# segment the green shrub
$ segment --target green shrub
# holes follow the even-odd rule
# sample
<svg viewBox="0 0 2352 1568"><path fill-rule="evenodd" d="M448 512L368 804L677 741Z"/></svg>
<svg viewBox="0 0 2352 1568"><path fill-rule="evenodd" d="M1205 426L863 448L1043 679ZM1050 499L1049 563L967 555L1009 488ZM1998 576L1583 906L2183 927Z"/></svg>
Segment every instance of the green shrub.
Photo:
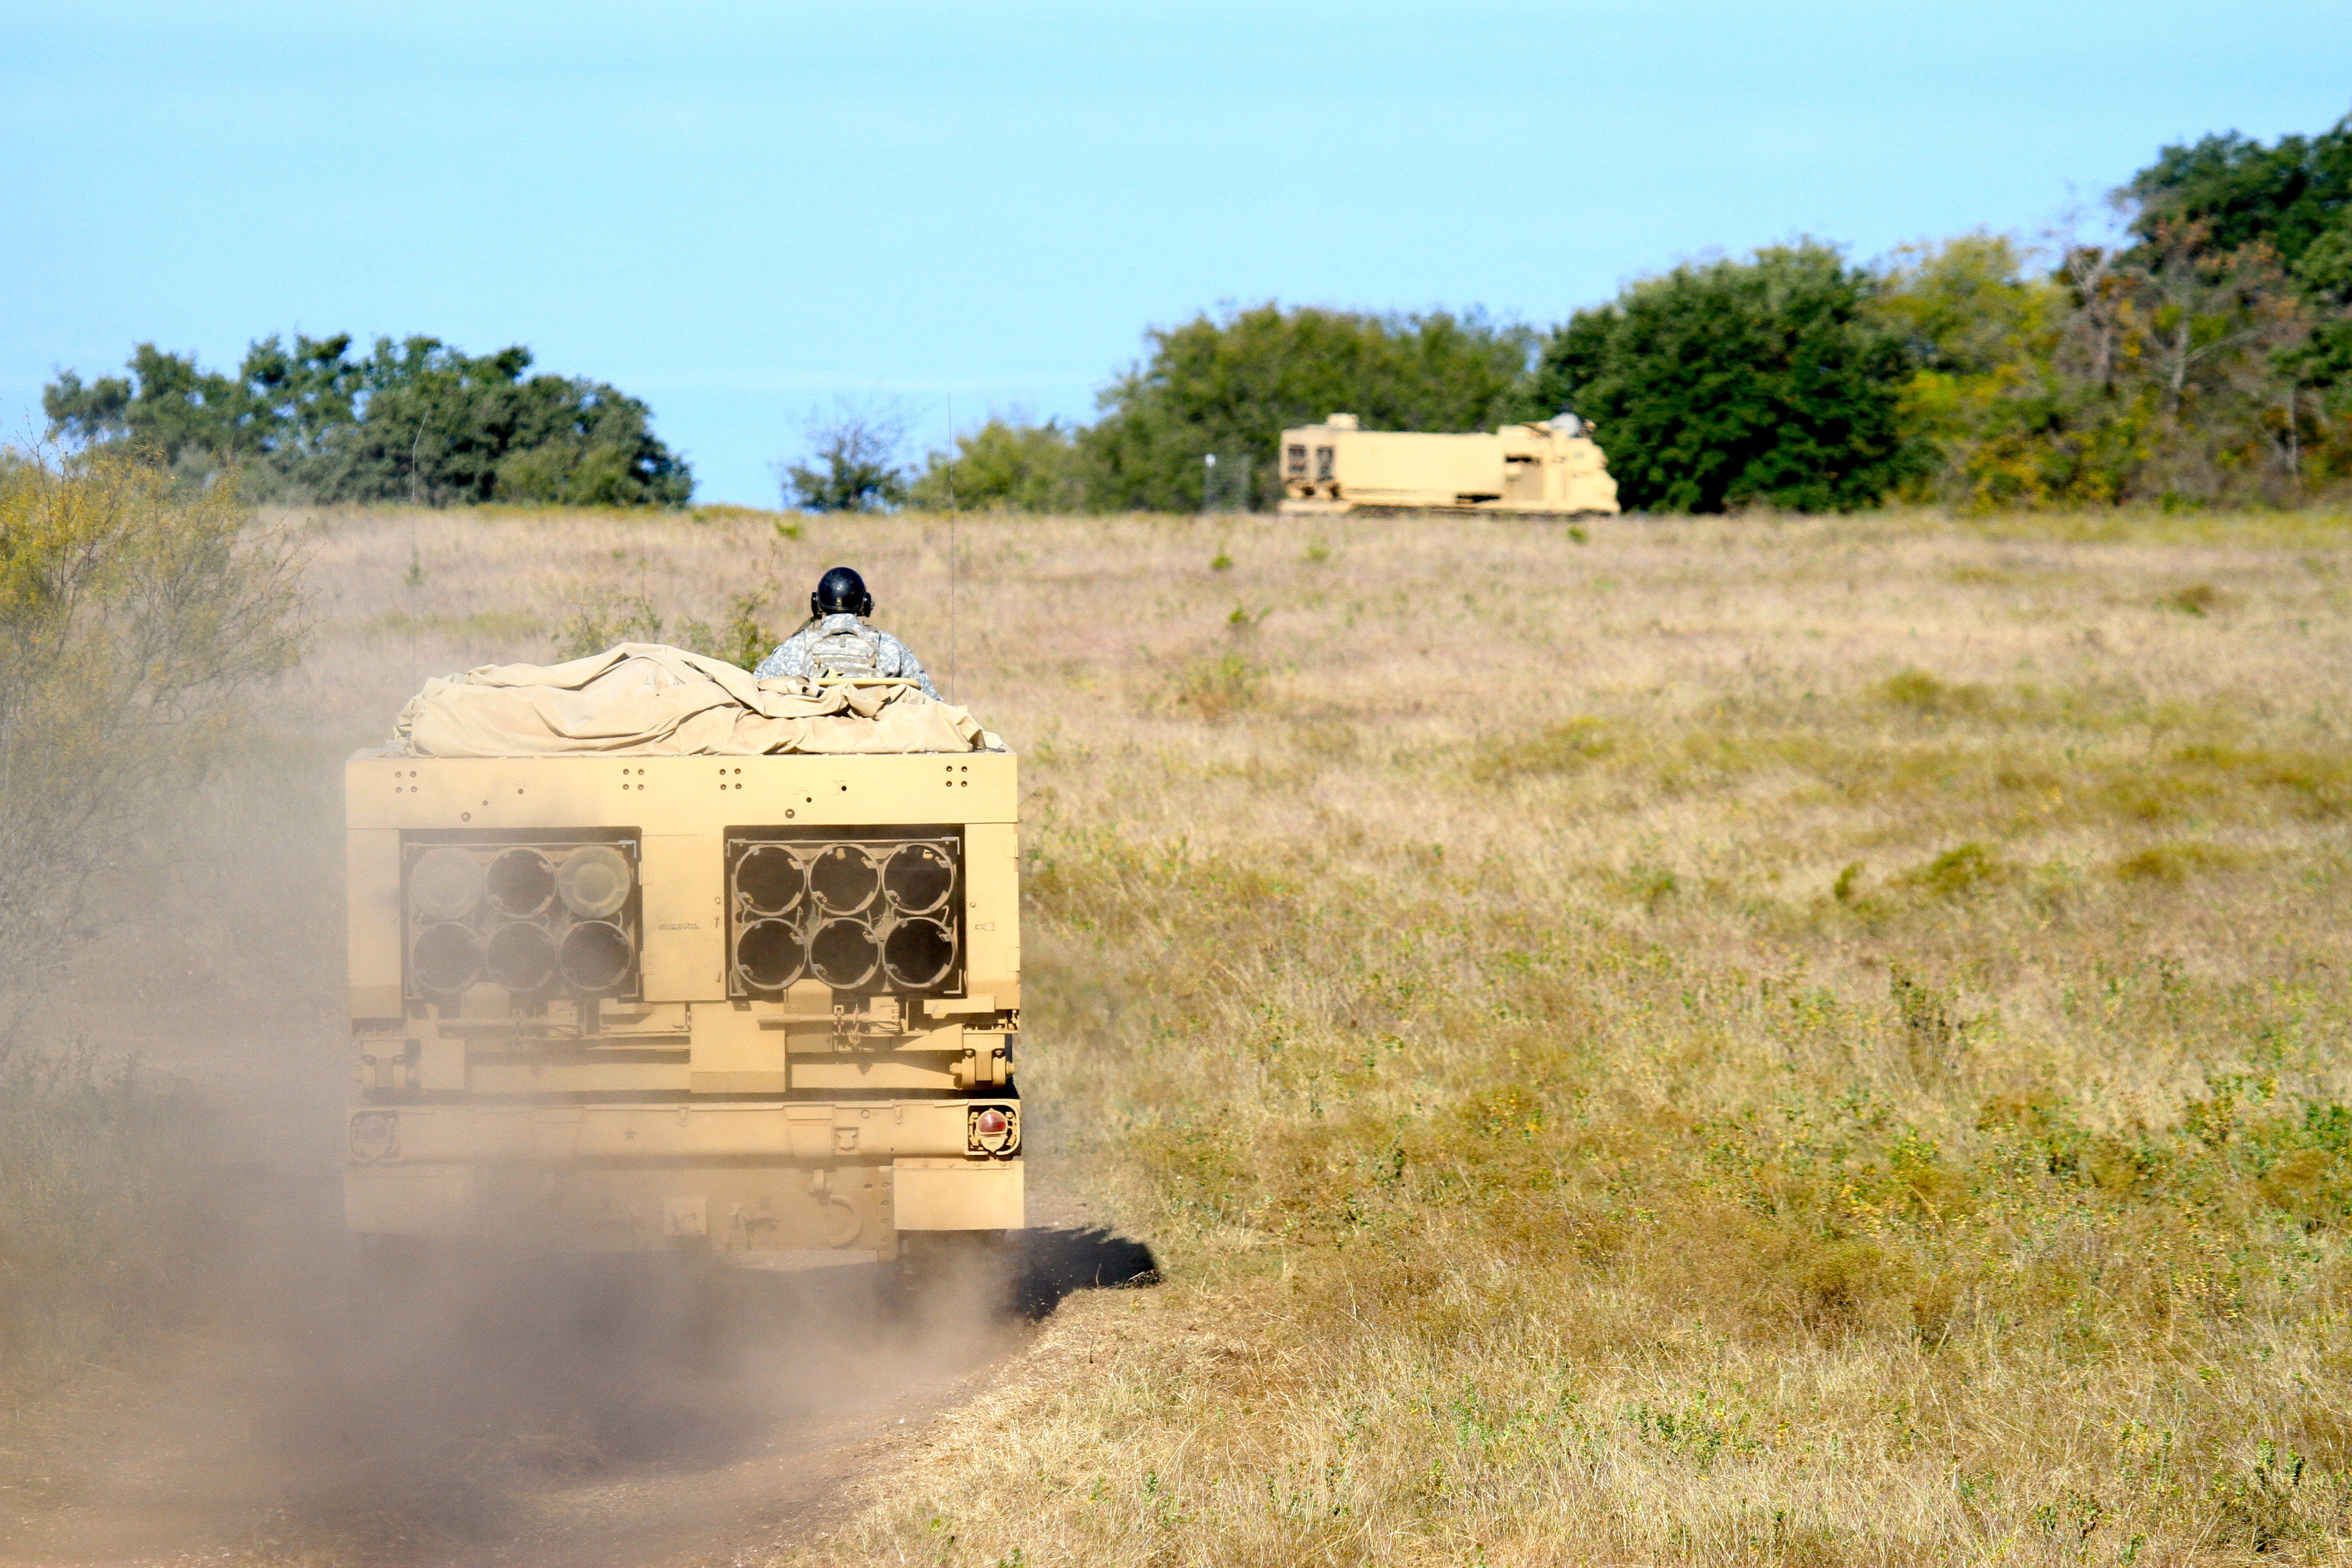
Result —
<svg viewBox="0 0 2352 1568"><path fill-rule="evenodd" d="M165 473L102 452L59 467L23 460L0 470L0 995L57 960L76 931L84 889L111 836L121 832L160 784L201 769L230 734L247 688L290 664L306 636L290 538L257 527L227 482L193 492ZM7 1014L0 1015L0 1056L8 1048Z"/></svg>
<svg viewBox="0 0 2352 1568"><path fill-rule="evenodd" d="M1990 705L1990 694L1985 687L1972 684L1948 684L1926 671L1906 668L1876 687L1875 696L1888 705L1925 715L1944 717L1981 713Z"/></svg>
<svg viewBox="0 0 2352 1568"><path fill-rule="evenodd" d="M1549 726L1535 735L1521 740L1499 742L1469 762L1471 777L1490 784L1519 777L1574 773L1595 761L1608 757L1617 749L1615 741L1598 719L1581 717Z"/></svg>
<svg viewBox="0 0 2352 1568"><path fill-rule="evenodd" d="M2116 860L2114 868L2116 876L2126 881L2152 881L2176 886L2197 875L2236 868L2246 865L2250 858L2243 851L2197 841L2183 841L2153 846Z"/></svg>
<svg viewBox="0 0 2352 1568"><path fill-rule="evenodd" d="M1081 457L1074 434L1053 420L1037 426L992 417L975 432L956 437L954 454L933 451L926 456L924 472L908 488L909 505L929 510L1075 512L1087 510L1087 494Z"/></svg>
<svg viewBox="0 0 2352 1568"><path fill-rule="evenodd" d="M1937 896L1956 897L2015 879L2018 869L1981 843L1968 842L1946 850L1923 866L1904 874L1898 880L1905 885Z"/></svg>
<svg viewBox="0 0 2352 1568"><path fill-rule="evenodd" d="M1265 671L1236 650L1195 658L1178 668L1169 681L1164 700L1168 709L1213 721L1223 720L1256 705L1262 698Z"/></svg>

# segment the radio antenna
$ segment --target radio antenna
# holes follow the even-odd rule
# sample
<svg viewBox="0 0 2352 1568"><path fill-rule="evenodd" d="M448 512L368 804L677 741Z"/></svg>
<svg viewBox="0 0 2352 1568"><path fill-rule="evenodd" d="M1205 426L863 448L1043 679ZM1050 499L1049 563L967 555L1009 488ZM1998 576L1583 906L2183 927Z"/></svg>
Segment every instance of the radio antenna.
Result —
<svg viewBox="0 0 2352 1568"><path fill-rule="evenodd" d="M953 471L957 452L956 428L950 391L946 396L950 439L944 475L950 529L950 648L949 680L950 690L957 689L959 668L957 608L959 564L957 510L953 489Z"/></svg>
<svg viewBox="0 0 2352 1568"><path fill-rule="evenodd" d="M412 689L421 688L421 667L418 651L418 592L423 581L416 504L413 500L409 509L411 559L405 579L407 590L408 632Z"/></svg>

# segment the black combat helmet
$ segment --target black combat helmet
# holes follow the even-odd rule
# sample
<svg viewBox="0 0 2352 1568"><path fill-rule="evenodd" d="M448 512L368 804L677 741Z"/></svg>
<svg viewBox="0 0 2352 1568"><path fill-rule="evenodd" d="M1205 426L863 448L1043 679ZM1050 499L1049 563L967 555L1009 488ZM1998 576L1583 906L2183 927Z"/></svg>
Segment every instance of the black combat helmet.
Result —
<svg viewBox="0 0 2352 1568"><path fill-rule="evenodd" d="M836 566L824 573L810 599L812 616L820 618L843 612L864 617L873 612L874 601L858 572L845 566Z"/></svg>

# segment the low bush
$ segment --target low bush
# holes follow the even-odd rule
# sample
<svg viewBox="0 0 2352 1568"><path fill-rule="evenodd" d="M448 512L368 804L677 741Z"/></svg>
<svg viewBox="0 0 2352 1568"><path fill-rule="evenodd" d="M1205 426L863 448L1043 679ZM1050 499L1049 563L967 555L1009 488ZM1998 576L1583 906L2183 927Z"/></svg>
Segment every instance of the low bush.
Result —
<svg viewBox="0 0 2352 1568"><path fill-rule="evenodd" d="M222 1197L213 1115L189 1090L145 1076L133 1065L102 1066L86 1050L47 1054L22 1051L0 1065L0 1398L21 1399L110 1355L127 1336L183 1321L223 1238Z"/></svg>

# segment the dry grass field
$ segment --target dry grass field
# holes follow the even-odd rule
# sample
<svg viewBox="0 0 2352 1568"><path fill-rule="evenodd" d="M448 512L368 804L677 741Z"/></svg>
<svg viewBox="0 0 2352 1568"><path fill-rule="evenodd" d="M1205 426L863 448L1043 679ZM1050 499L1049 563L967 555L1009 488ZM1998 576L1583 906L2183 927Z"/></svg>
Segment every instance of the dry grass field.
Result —
<svg viewBox="0 0 2352 1568"><path fill-rule="evenodd" d="M777 1564L2314 1563L2352 1559L2352 520L2333 517L1953 521L1935 516L1609 521L1584 530L1465 521L863 520L373 512L305 520L321 641L276 709L304 757L375 737L421 677L477 662L537 658L598 628L718 637L746 590L795 601L826 564L858 564L895 629L1024 758L1032 1185L1044 1218L1106 1225L1151 1244L1164 1284L1070 1298L982 1397L937 1427L912 1465L874 1478L850 1521Z"/></svg>
<svg viewBox="0 0 2352 1568"><path fill-rule="evenodd" d="M2158 1562L2329 1559L2352 1531L2352 981L2342 907L2352 859L2352 529L2336 518L1958 524L1932 517L1604 523L1590 530L1407 520L1343 527L1265 520L966 521L950 627L947 525L919 519L812 523L789 539L768 520L482 519L334 519L313 546L331 636L319 678L384 713L420 671L538 651L581 604L720 622L734 594L772 582L786 599L835 559L865 568L891 625L1024 753L1034 1003L1024 1072L1045 1205L1149 1239L1167 1266L1160 1289L1074 1299L1003 1381L808 1561L997 1563Z"/></svg>

